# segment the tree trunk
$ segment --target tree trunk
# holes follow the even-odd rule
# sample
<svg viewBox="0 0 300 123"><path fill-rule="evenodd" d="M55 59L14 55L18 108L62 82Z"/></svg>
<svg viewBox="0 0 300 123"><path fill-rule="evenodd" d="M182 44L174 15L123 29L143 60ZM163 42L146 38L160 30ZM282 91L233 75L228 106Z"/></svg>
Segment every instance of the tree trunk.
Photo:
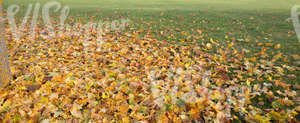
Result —
<svg viewBox="0 0 300 123"><path fill-rule="evenodd" d="M2 0L0 0L0 37L1 35L0 42L0 87L3 87L9 83L11 76L10 77L10 72L8 58L8 53L6 48L5 31L5 20L2 8Z"/></svg>

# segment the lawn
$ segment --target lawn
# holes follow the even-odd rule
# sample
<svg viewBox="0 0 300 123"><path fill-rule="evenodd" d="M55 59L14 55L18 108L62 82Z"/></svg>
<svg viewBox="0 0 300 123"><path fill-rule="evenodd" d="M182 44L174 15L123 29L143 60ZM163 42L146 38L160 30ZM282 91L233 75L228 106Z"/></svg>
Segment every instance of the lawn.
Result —
<svg viewBox="0 0 300 123"><path fill-rule="evenodd" d="M300 43L296 36L290 15L291 7L300 3L298 0L194 0L58 0L59 2L70 7L70 16L66 22L74 23L77 22L86 23L90 21L107 20L119 20L123 18L127 18L131 21L129 27L121 31L120 36L113 33L109 36L121 37L132 33L138 39L144 40L145 36L159 42L168 42L168 45L175 45L175 47L187 47L191 46L191 49L198 46L203 47L203 53L211 54L212 62L219 61L214 64L210 64L209 68L215 68L216 72L220 67L228 65L226 76L231 80L238 78L241 85L247 85L253 88L255 84L262 85L265 83L271 83L274 87L269 88L270 92L251 98L251 103L249 105L262 109L253 113L249 107L246 110L252 113L245 115L238 113L240 111L231 112L235 117L229 121L253 121L262 122L273 121L290 122L300 117L300 115L292 115L295 110L299 112L299 97L288 96L284 94L296 93L299 96L300 73L299 69L300 53ZM262 77L258 75L253 75L241 74L241 79L231 66L235 66L220 59L216 60L213 56L222 56L223 51L227 52L228 57L239 58L238 54L242 54L241 63L251 61L252 68L263 69L264 73L269 73ZM27 7L28 3L39 3L43 4L47 0L8 0L3 2L6 9L9 5L16 4L21 6L18 18L22 19ZM191 103L185 111L196 119L203 119L208 120L209 114L198 112L192 109L201 110ZM8 48L11 50L11 54L15 53L14 43L8 43ZM24 71L13 76L17 84L18 76L26 76ZM172 112L166 116L163 115L159 118L172 120ZM18 65L13 61L18 59L11 55L10 59L13 67ZM176 112L174 111L166 110L173 106L166 105L167 108L155 115L165 114L162 111ZM29 69L32 64L27 63L23 61L22 64L27 64L25 68ZM279 67L282 68L282 74L274 71ZM1 116L7 115L10 110L1 112ZM25 52L32 55L38 54L39 51L33 50L37 53ZM138 119L137 116L132 116L128 119ZM269 65L275 67L267 71ZM198 53L192 52L190 57ZM292 100L292 104L284 99ZM52 12L53 20L59 19L54 17ZM199 115L200 117L192 115L193 113ZM220 73L223 79L225 74ZM102 99L106 97L103 92ZM17 85L11 85L11 89ZM20 69L18 66L13 69ZM282 116L286 113L289 116ZM147 118L141 119L150 121ZM114 78L114 74L109 76ZM247 81L252 81L251 85ZM269 74L270 70L274 72ZM298 109L294 110L298 105ZM197 59L192 58L192 61ZM284 91L289 89L289 92ZM274 94L276 98L273 99ZM202 116L208 116L203 118Z"/></svg>
<svg viewBox="0 0 300 123"><path fill-rule="evenodd" d="M184 37L177 36L176 29L177 28L190 34L195 33L197 29L201 29L205 35L207 34L201 42L211 38L213 38L222 42L228 39L223 38L227 35L230 40L233 37L237 39L248 39L252 41L269 41L269 40L282 45L282 51L291 54L298 53L299 49L298 44L292 23L292 20L288 21L290 16L290 11L292 6L300 3L299 1L295 0L286 1L282 0L264 0L260 1L250 0L190 0L186 1L180 0L116 0L90 0L86 1L72 0L59 0L63 5L67 5L71 7L70 16L75 17L81 17L81 20L85 21L90 20L92 16L96 16L93 20L112 19L129 18L135 26L133 27L138 28L142 27L147 28L151 27L150 31L160 36L155 36L156 38L166 40L171 34L175 36L167 40L174 41ZM21 9L18 15L23 16L27 8L28 3L39 3L43 4L47 0L11 0L9 1L4 1L4 6L15 4L21 5ZM160 35L160 31L166 31L165 35ZM253 43L247 43L244 45L253 45ZM254 48L255 50L255 46L250 46Z"/></svg>

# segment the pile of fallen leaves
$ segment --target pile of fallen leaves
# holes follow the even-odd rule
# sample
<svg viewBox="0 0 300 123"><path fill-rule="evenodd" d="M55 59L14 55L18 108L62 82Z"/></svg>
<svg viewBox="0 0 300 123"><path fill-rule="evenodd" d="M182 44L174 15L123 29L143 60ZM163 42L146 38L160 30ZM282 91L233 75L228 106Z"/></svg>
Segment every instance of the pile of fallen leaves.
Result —
<svg viewBox="0 0 300 123"><path fill-rule="evenodd" d="M83 35L72 36L64 34L50 38L41 33L36 33L36 40L31 40L26 35L17 41L12 39L12 34L8 33L7 37L13 81L5 88L0 90L0 119L4 122L18 122L22 121L41 122L69 121L122 122L126 123L139 121L144 122L189 122L193 121L208 122L228 122L236 120L251 122L270 122L274 121L285 122L296 122L300 112L299 101L299 85L291 85L284 81L285 77L295 78L294 74L288 76L287 71L299 71L299 67L283 63L275 64L285 54L268 55L268 50L278 49L281 45L269 46L261 43L261 50L252 57L247 57L249 50L241 48L233 42L224 47L212 39L208 42L200 44L191 43L186 45L172 44L154 39L149 33L140 38L140 31L135 31L131 33L111 32L103 32L103 38L100 42L94 35L94 31L90 31L92 37L86 41Z"/></svg>

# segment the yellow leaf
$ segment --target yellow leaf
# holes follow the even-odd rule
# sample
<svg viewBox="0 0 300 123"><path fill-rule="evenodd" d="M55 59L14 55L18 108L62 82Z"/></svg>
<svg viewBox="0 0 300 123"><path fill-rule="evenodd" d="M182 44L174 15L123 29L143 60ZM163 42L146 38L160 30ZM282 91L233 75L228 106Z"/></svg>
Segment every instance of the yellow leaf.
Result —
<svg viewBox="0 0 300 123"><path fill-rule="evenodd" d="M258 115L253 116L254 119L261 123L270 123L269 119L265 117Z"/></svg>
<svg viewBox="0 0 300 123"><path fill-rule="evenodd" d="M199 30L196 31L200 34L202 34L202 30L197 29Z"/></svg>
<svg viewBox="0 0 300 123"><path fill-rule="evenodd" d="M102 93L102 98L106 99L106 98L110 97L105 93Z"/></svg>
<svg viewBox="0 0 300 123"><path fill-rule="evenodd" d="M211 95L211 97L213 100L218 99L221 97L221 93L217 91L213 91L215 92Z"/></svg>
<svg viewBox="0 0 300 123"><path fill-rule="evenodd" d="M228 39L228 35L225 35L225 39Z"/></svg>
<svg viewBox="0 0 300 123"><path fill-rule="evenodd" d="M296 107L295 110L299 112L300 112L300 105Z"/></svg>
<svg viewBox="0 0 300 123"><path fill-rule="evenodd" d="M46 97L44 97L39 101L45 103L49 102L49 99Z"/></svg>
<svg viewBox="0 0 300 123"><path fill-rule="evenodd" d="M228 47L232 47L233 45L233 43L229 43L228 46Z"/></svg>
<svg viewBox="0 0 300 123"><path fill-rule="evenodd" d="M121 105L119 109L119 111L123 114L127 112L129 108L129 106L125 104L123 105Z"/></svg>
<svg viewBox="0 0 300 123"><path fill-rule="evenodd" d="M278 43L275 47L275 49L277 49L281 48L281 45L279 44Z"/></svg>
<svg viewBox="0 0 300 123"><path fill-rule="evenodd" d="M256 57L252 57L248 59L251 60L249 61L256 62L257 58Z"/></svg>
<svg viewBox="0 0 300 123"><path fill-rule="evenodd" d="M130 119L127 115L127 117L123 117L122 120L123 123L130 123Z"/></svg>
<svg viewBox="0 0 300 123"><path fill-rule="evenodd" d="M266 43L266 47L271 47L275 44L272 43Z"/></svg>
<svg viewBox="0 0 300 123"><path fill-rule="evenodd" d="M276 55L273 57L276 59L282 58L282 54L280 53Z"/></svg>
<svg viewBox="0 0 300 123"><path fill-rule="evenodd" d="M246 82L249 87L251 83L248 78Z"/></svg>
<svg viewBox="0 0 300 123"><path fill-rule="evenodd" d="M209 43L207 43L206 46L208 49L212 49L212 45Z"/></svg>

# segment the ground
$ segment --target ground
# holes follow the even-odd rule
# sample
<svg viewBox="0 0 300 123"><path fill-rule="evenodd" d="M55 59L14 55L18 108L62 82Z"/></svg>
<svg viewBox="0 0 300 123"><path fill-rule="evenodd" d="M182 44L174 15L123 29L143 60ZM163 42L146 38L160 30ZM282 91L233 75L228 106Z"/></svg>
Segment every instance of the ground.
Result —
<svg viewBox="0 0 300 123"><path fill-rule="evenodd" d="M13 40L8 35L8 45L14 82L1 92L2 104L1 116L14 117L21 119L32 118L37 114L27 114L32 110L45 110L45 114L38 114L39 120L44 119L47 115L52 116L54 111L63 119L69 118L88 119L84 114L94 114L93 120L107 118L114 121L140 120L155 121L170 121L201 120L210 121L224 119L237 122L238 120L262 122L275 121L296 121L299 111L299 86L300 82L299 61L300 44L296 36L290 14L291 7L300 3L296 0L200 0L87 0L83 1L75 0L58 0L64 5L70 6L70 16L66 22L73 23L78 22L82 23L125 19L130 19L130 24L126 29L104 34L105 42L101 47L104 51L85 50L84 43L80 37L72 38L67 36L58 38L54 40L41 39L37 43L31 40L27 40L23 43ZM157 96L146 93L135 88L140 84L151 84L149 77L152 69L162 71L162 75L156 75L155 80L165 83L174 81L166 80L170 74L178 74L183 68L184 76L195 75L194 77L203 79L199 82L192 82L192 87L200 95L208 90L207 100L201 98L193 103L182 100L173 105L167 95L160 95L165 97L165 105L154 108L148 105L155 105L151 103L140 104L141 100L146 103L149 95L150 101ZM226 95L229 87L246 88L252 88L247 91L240 91L241 95L232 95L234 102L239 104L239 97L244 97L244 105L228 104L230 110L229 114L225 107L219 105L225 105L230 96ZM18 17L21 20L26 10L26 4L38 2L33 0L21 1L12 0L3 2L6 9L11 4L22 5ZM27 103L21 98L18 104L12 101L19 99L18 95L27 96L32 107L21 106ZM179 95L184 95L187 80L183 79L183 84L178 91ZM210 71L209 85L203 81L204 71ZM197 75L191 70L194 66L201 67L203 74ZM5 107L5 104L27 109L22 112L14 111L12 107ZM94 110L103 109L110 110L97 116ZM126 59L131 62L127 63L115 58L113 54ZM126 89L115 94L115 86ZM69 86L70 90L61 89L58 84ZM53 105L53 111L47 107L43 109L41 105ZM101 87L111 83L117 84L110 88ZM168 85L161 85L161 91L168 90ZM64 104L60 101L69 99L71 104ZM84 89L80 88L82 83L88 83ZM174 67L173 72L162 70L171 68ZM83 93L90 93L90 98L85 97ZM128 102L124 105L120 105L122 100ZM143 91L152 89L143 86ZM74 96L75 91L83 94ZM30 98L38 98L38 105L35 100ZM74 109L68 112L68 106ZM125 112L129 114L124 116L120 114ZM125 110L115 111L120 107ZM144 114L150 111L154 114ZM99 84L100 79L105 83ZM41 63L40 58L46 60ZM129 84L133 81L138 84ZM243 110L237 110L233 108L240 108ZM176 54L181 57L176 59ZM46 1L38 1L42 4ZM223 112L225 116L217 112ZM97 101L97 104L90 104ZM127 54L137 54L133 56ZM69 78L73 78L71 83ZM115 39L118 43L113 42Z"/></svg>

